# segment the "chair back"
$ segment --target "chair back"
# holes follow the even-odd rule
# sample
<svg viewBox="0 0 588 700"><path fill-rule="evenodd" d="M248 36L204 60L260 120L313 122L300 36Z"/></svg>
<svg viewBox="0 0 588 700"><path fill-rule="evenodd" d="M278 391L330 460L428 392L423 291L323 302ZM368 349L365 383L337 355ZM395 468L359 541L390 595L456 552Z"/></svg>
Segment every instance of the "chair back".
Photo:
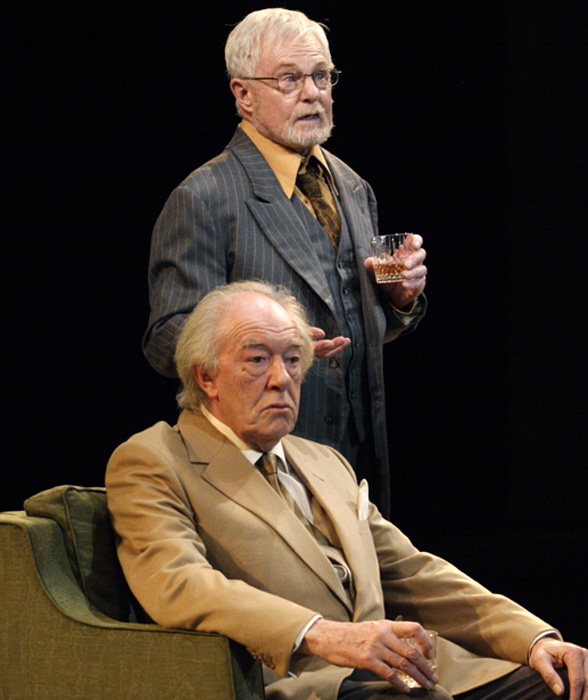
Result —
<svg viewBox="0 0 588 700"><path fill-rule="evenodd" d="M115 537L107 506L106 491L104 487L83 487L71 485L60 485L37 494L27 499L24 504L26 515L51 519L57 522L63 532L66 550L77 582L92 606L109 617L122 621L147 621L145 615L128 587L116 555Z"/></svg>

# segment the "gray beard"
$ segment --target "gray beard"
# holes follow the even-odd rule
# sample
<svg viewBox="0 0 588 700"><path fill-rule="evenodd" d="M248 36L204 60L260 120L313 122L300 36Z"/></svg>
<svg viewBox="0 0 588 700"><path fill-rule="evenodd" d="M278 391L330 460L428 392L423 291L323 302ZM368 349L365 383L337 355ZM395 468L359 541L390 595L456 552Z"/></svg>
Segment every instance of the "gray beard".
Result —
<svg viewBox="0 0 588 700"><path fill-rule="evenodd" d="M292 126L285 129L280 135L281 143L287 147L296 150L307 150L316 145L321 145L326 142L331 135L334 123L322 125L319 130L312 133L306 133L298 131Z"/></svg>

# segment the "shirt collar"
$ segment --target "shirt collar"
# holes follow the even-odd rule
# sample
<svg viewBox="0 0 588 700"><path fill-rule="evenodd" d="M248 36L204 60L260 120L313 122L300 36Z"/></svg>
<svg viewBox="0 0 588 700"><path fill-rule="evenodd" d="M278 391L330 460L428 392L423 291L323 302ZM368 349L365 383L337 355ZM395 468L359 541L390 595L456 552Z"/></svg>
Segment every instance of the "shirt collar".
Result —
<svg viewBox="0 0 588 700"><path fill-rule="evenodd" d="M302 162L307 161L313 155L323 167L323 171L336 192L334 180L323 153L319 146L314 145L306 155L302 155L275 142L260 133L254 125L244 118L240 124L240 128L244 131L260 152L274 173L287 197L291 199L295 188L298 171Z"/></svg>
<svg viewBox="0 0 588 700"><path fill-rule="evenodd" d="M201 409L202 415L220 432L231 441L254 466L263 453L254 449L238 437L231 428L217 418L202 404ZM280 440L269 452L275 454L280 457L285 470L288 471L282 441Z"/></svg>

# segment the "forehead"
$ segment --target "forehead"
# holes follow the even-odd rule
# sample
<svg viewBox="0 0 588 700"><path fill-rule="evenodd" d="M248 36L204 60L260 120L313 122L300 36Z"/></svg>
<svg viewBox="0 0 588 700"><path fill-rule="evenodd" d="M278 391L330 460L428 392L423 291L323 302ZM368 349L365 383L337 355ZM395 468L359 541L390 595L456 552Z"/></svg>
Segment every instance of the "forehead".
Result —
<svg viewBox="0 0 588 700"><path fill-rule="evenodd" d="M301 37L271 41L264 41L261 48L259 65L268 68L277 68L283 66L293 66L323 64L330 64L330 59L318 39L313 34L308 34Z"/></svg>
<svg viewBox="0 0 588 700"><path fill-rule="evenodd" d="M278 351L282 351L292 346L298 346L301 342L297 326L285 309L269 298L253 294L249 294L236 298L225 318L223 324L223 330L226 339L223 345L223 351L237 351L245 347L262 344Z"/></svg>

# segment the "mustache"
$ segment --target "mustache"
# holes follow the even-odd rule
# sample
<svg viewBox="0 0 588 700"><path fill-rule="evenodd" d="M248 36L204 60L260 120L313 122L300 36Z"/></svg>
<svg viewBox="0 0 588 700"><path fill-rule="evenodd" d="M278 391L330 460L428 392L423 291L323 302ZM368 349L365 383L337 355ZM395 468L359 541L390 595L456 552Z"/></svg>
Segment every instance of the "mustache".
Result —
<svg viewBox="0 0 588 700"><path fill-rule="evenodd" d="M322 120L326 119L326 110L319 102L311 107L306 107L305 105L301 105L299 109L295 110L292 116L293 120L297 120L309 116L319 116Z"/></svg>

